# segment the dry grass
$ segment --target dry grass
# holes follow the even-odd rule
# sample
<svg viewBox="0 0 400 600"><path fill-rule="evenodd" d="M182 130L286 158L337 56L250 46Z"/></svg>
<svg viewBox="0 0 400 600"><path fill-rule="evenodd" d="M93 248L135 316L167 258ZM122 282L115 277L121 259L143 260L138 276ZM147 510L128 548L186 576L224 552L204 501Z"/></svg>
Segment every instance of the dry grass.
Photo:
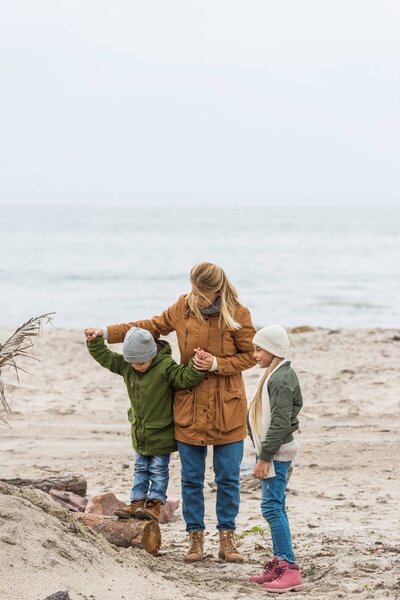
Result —
<svg viewBox="0 0 400 600"><path fill-rule="evenodd" d="M16 330L4 344L0 344L0 422L7 423L7 419L11 413L10 406L5 393L5 385L1 377L2 369L10 367L14 369L18 380L19 371L28 372L17 364L18 359L23 358L28 358L37 360L32 351L34 343L32 338L40 334L42 323L46 324L52 321L52 316L56 313L48 313L37 317L33 317Z"/></svg>

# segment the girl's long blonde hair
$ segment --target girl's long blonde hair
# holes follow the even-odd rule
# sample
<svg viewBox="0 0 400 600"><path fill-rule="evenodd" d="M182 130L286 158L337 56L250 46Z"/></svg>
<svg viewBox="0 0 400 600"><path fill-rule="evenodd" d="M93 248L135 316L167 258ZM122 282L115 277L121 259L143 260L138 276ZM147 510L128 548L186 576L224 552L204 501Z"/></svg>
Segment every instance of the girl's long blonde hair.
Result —
<svg viewBox="0 0 400 600"><path fill-rule="evenodd" d="M237 293L235 289L228 279L223 269L215 264L206 262L202 262L193 266L190 272L190 281L201 292L205 294L218 294L221 303L220 310L219 324L221 328L225 327L231 329L236 330L241 328L241 324L234 320L234 314L236 306L239 302ZM199 308L196 303L194 294L191 291L188 296L188 304L190 309L200 321L204 322L205 320Z"/></svg>
<svg viewBox="0 0 400 600"><path fill-rule="evenodd" d="M262 389L267 378L283 359L279 357L274 356L273 360L262 376L257 387L256 392L250 404L249 409L249 418L250 426L251 430L256 432L259 436L261 429L262 407Z"/></svg>

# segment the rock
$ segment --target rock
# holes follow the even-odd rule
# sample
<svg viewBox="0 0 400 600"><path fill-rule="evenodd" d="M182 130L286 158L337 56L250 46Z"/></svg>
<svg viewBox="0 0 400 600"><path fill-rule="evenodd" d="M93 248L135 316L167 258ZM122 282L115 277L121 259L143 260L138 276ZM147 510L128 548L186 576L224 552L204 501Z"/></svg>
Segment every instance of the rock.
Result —
<svg viewBox="0 0 400 600"><path fill-rule="evenodd" d="M109 492L107 493L91 496L89 498L87 504L85 508L85 513L102 515L107 516L111 516L117 508L123 508L125 505L125 503L117 499L113 493Z"/></svg>
<svg viewBox="0 0 400 600"><path fill-rule="evenodd" d="M302 333L311 332L317 331L317 328L305 325L301 326L299 326L291 328L288 329L288 332L292 334Z"/></svg>
<svg viewBox="0 0 400 600"><path fill-rule="evenodd" d="M174 514L180 503L179 499L172 498L167 500L165 504L161 508L159 522L161 524L170 522L174 518Z"/></svg>
<svg viewBox="0 0 400 600"><path fill-rule="evenodd" d="M73 512L84 512L87 501L83 497L72 492L50 489L49 493L53 500L64 508Z"/></svg>
<svg viewBox="0 0 400 600"><path fill-rule="evenodd" d="M69 595L67 591L59 591L45 598L45 600L71 600Z"/></svg>

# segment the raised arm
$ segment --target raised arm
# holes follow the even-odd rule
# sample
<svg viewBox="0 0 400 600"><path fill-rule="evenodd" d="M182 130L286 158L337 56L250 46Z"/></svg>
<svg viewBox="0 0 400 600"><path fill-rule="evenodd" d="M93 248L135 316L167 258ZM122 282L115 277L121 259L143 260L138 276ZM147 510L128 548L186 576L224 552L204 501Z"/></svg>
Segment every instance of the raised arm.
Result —
<svg viewBox="0 0 400 600"><path fill-rule="evenodd" d="M119 343L123 341L128 330L132 327L139 327L149 330L155 337L159 337L161 335L167 335L175 330L175 325L179 315L183 313L182 306L185 300L185 296L181 296L175 304L170 307L160 315L146 320L141 320L133 322L111 325L107 327L108 339L109 343Z"/></svg>
<svg viewBox="0 0 400 600"><path fill-rule="evenodd" d="M107 347L104 341L103 337L96 337L95 339L87 341L87 347L91 355L100 365L117 374L122 375L127 364L122 355L111 351Z"/></svg>

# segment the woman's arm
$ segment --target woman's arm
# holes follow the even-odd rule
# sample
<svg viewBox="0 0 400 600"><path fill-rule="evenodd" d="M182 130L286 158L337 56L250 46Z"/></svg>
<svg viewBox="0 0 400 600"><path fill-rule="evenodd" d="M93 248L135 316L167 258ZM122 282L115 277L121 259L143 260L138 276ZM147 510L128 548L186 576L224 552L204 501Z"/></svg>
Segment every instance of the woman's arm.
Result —
<svg viewBox="0 0 400 600"><path fill-rule="evenodd" d="M251 320L250 312L247 308L241 307L235 318L241 323L242 327L234 333L235 344L238 352L235 355L227 357L217 357L218 368L217 371L219 375L231 375L245 370L254 366L256 362L253 356L253 345L252 341L256 332Z"/></svg>
<svg viewBox="0 0 400 600"><path fill-rule="evenodd" d="M179 315L183 314L182 306L185 301L185 296L181 296L175 304L170 307L160 315L149 319L126 323L111 325L107 327L107 337L109 343L119 343L123 341L126 334L131 327L138 327L143 328L151 332L155 337L159 337L161 335L167 335L175 330L175 325Z"/></svg>

